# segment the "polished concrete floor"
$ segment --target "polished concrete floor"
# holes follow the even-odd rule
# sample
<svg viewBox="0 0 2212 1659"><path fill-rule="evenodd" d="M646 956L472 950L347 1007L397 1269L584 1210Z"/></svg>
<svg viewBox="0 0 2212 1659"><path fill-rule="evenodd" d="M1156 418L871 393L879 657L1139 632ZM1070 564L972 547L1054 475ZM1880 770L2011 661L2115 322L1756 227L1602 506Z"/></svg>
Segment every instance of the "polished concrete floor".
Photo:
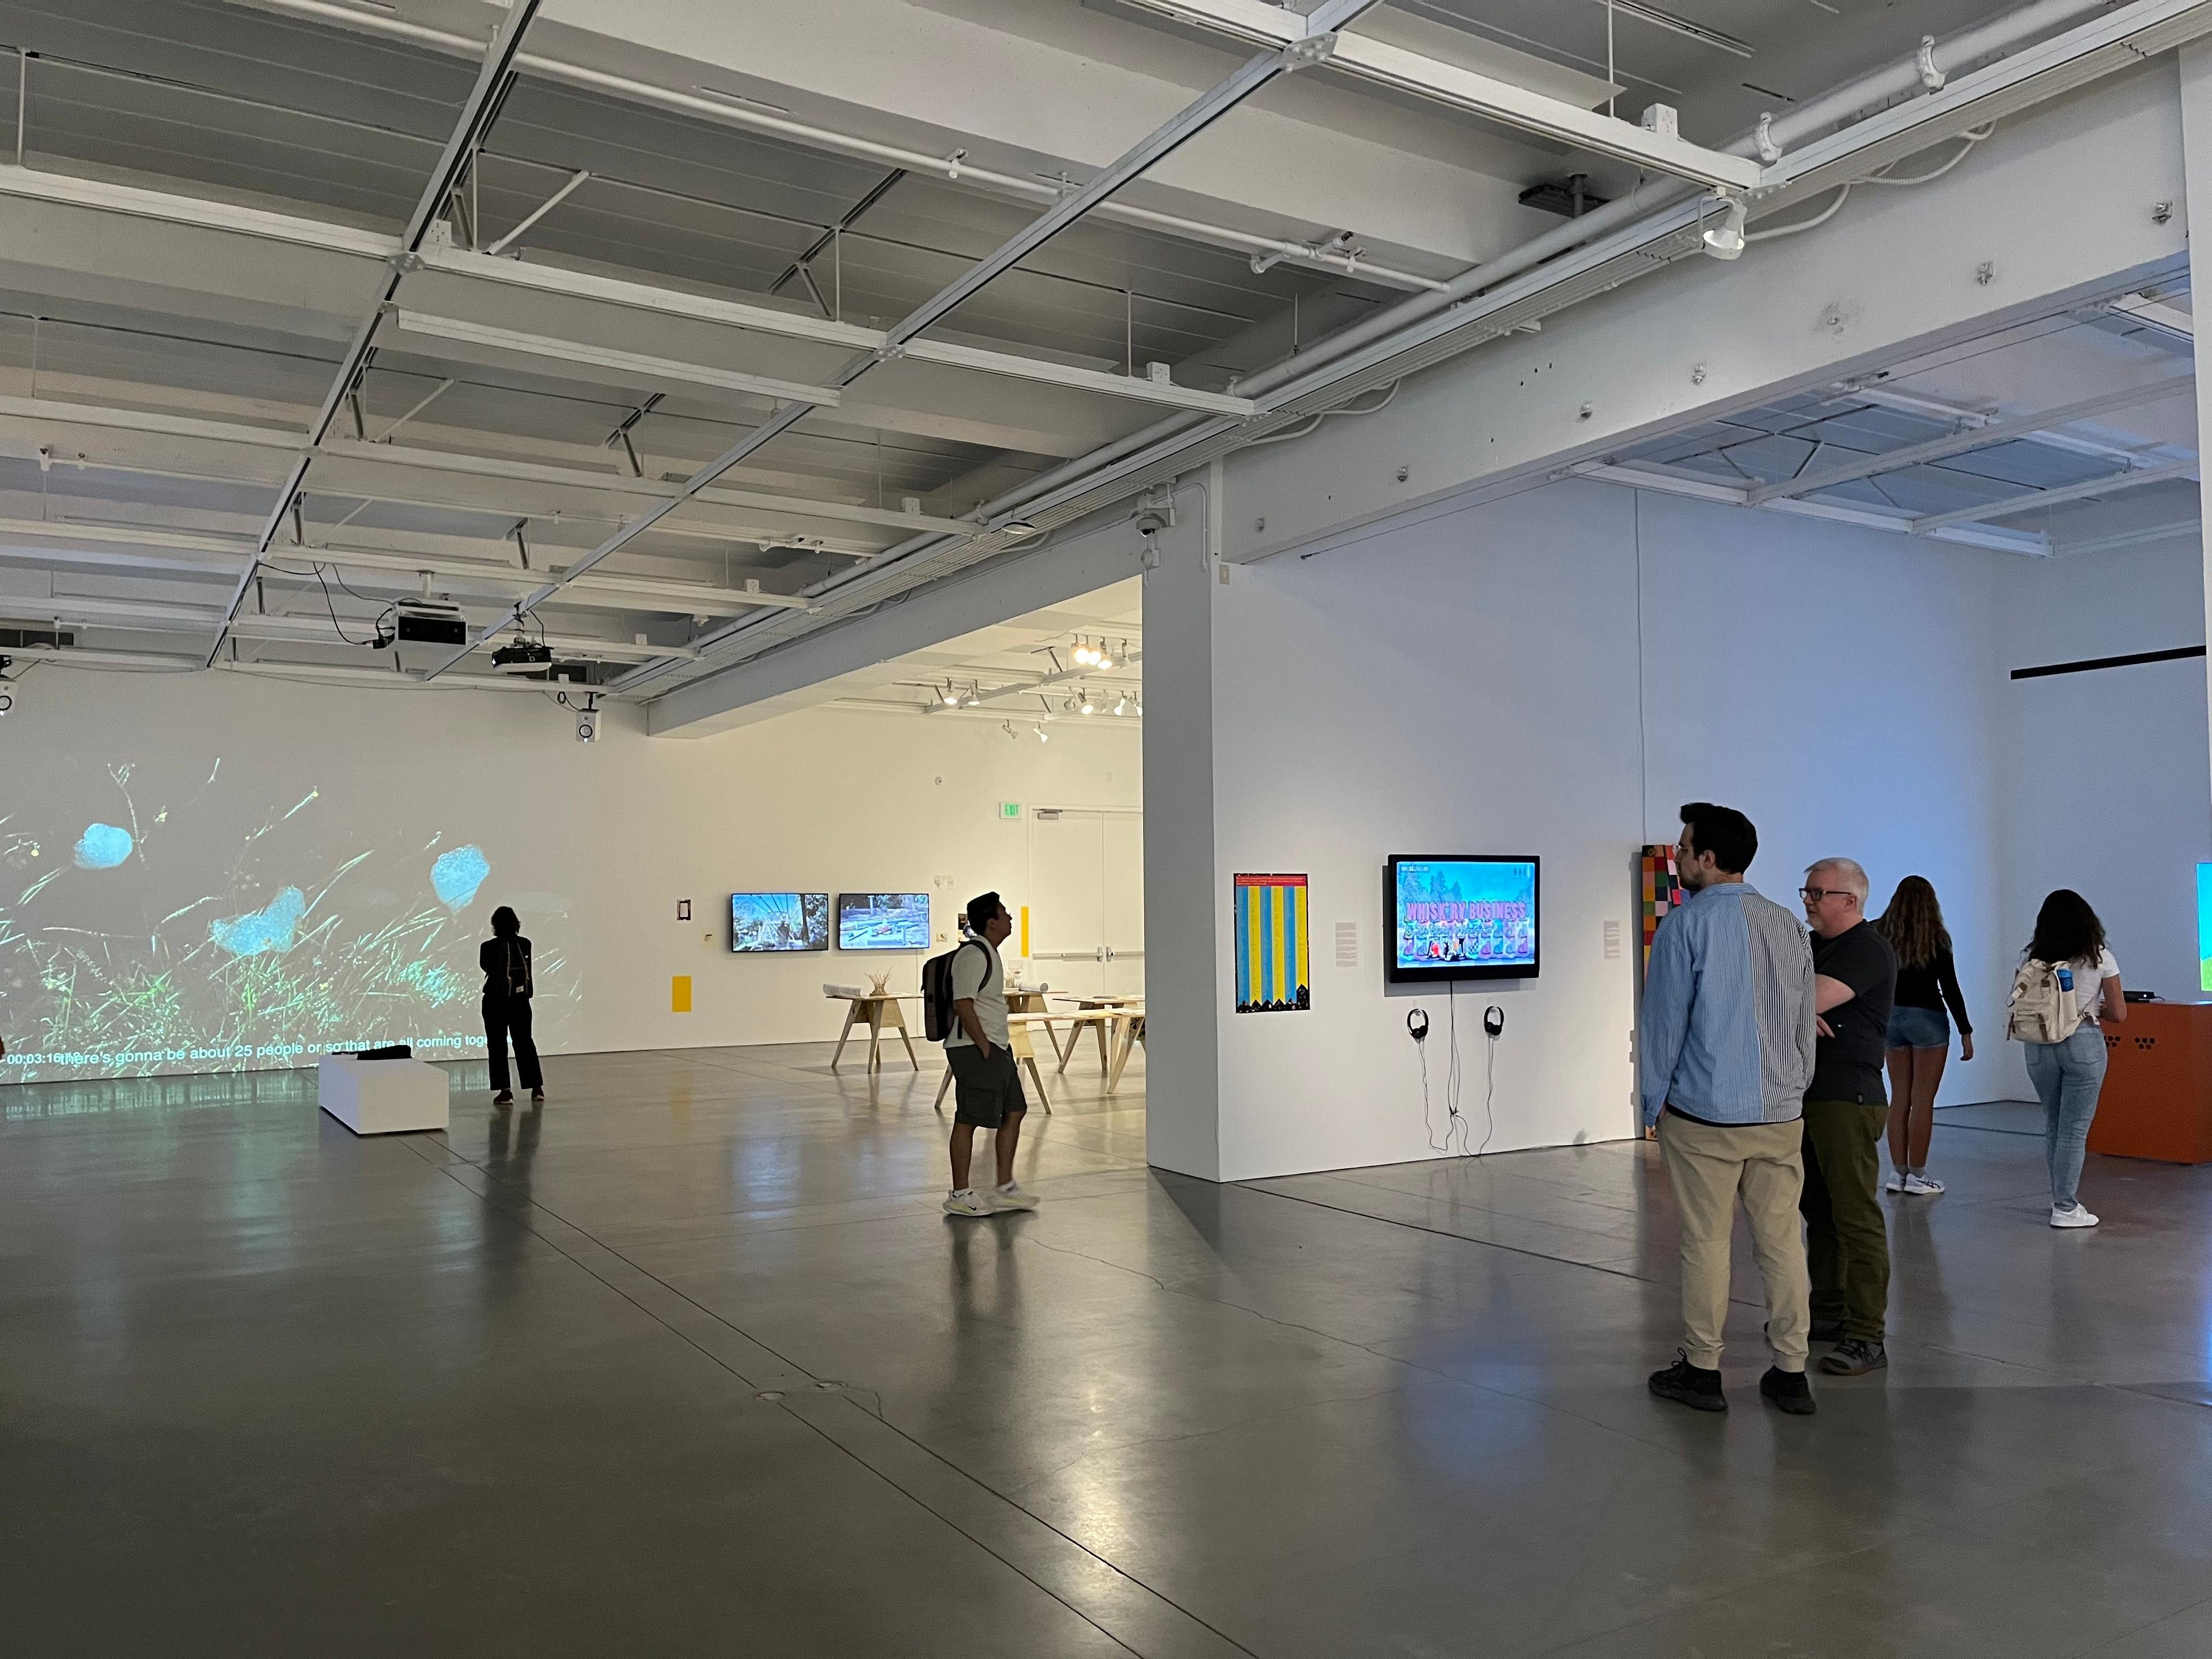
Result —
<svg viewBox="0 0 2212 1659"><path fill-rule="evenodd" d="M1889 1200L1896 1271L1890 1372L1820 1387L1818 1418L1780 1419L1756 1401L1758 1310L1737 1309L1726 1418L1687 1413L1643 1388L1676 1341L1674 1227L1663 1173L1637 1143L1212 1187L1145 1169L1139 1073L1113 1102L1079 1060L1050 1120L1033 1113L1020 1175L1046 1197L1037 1214L968 1224L944 1218L933 1076L829 1074L823 1048L639 1053L551 1061L551 1103L502 1118L469 1095L449 1135L359 1141L315 1110L307 1074L0 1090L0 1648L27 1655L1416 1656L2205 1656L2212 1644L2212 1171L2093 1159L2084 1194L2107 1224L2092 1234L2045 1228L2039 1144L2017 1107L1960 1111L1937 1133L1942 1200Z"/></svg>

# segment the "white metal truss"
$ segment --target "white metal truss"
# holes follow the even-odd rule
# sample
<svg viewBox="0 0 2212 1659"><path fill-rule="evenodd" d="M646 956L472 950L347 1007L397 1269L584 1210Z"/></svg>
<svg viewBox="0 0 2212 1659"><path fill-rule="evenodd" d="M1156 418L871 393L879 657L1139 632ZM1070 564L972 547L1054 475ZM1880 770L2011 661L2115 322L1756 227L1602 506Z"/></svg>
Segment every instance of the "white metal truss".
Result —
<svg viewBox="0 0 2212 1659"><path fill-rule="evenodd" d="M715 124L760 132L818 151L872 161L949 184L1031 203L1049 204L1061 192L1056 185L979 164L963 153L933 154L823 127L768 108L710 98L527 51L516 58L517 68L533 76ZM1231 249L1269 264L1286 263L1401 289L1432 292L1445 286L1440 279L1373 262L1356 249L1293 241L1112 199L1092 210L1097 216L1199 244ZM329 0L231 0L237 3L473 59L481 49L477 40L393 15Z"/></svg>
<svg viewBox="0 0 2212 1659"><path fill-rule="evenodd" d="M321 443L368 363L384 311L404 278L406 260L422 247L494 115L525 33L536 15L542 0L510 0L509 9L484 54L479 71L438 162L417 200L376 304L362 321L307 434L308 448ZM313 460L312 454L302 454L295 465L263 529L258 544L264 551L291 513ZM229 623L243 604L252 572L250 565L234 592L206 660L211 665L222 650Z"/></svg>
<svg viewBox="0 0 2212 1659"><path fill-rule="evenodd" d="M1719 190L1747 191L1760 183L1761 167L1756 161L1705 148L1381 41L1340 30L1334 25L1261 0L1131 0L1147 9L1252 44L1272 45L1356 79L1474 113L1554 141Z"/></svg>
<svg viewBox="0 0 2212 1659"><path fill-rule="evenodd" d="M1287 53L1265 52L1248 62L1144 138L1085 185L1065 194L1053 206L884 333L884 345L858 357L836 376L840 386L850 386L882 362L908 353L928 328L1126 184L1200 134L1243 101L1297 65ZM646 510L569 568L569 572L518 603L511 614L517 619L712 484L720 476L799 423L809 407L794 403L695 473L679 489L678 498ZM1379 0L1323 0L1307 21L1318 29L1333 29L1371 8ZM482 640L480 635L430 672L434 678L458 662ZM992 527L1026 534L1028 526L1001 524Z"/></svg>

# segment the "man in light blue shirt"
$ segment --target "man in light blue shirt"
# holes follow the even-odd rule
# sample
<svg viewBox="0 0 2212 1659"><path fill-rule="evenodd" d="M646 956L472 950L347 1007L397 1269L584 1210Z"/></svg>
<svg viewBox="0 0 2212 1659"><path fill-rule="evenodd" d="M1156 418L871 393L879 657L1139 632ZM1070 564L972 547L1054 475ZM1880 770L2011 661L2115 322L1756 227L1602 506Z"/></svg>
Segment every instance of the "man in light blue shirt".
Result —
<svg viewBox="0 0 2212 1659"><path fill-rule="evenodd" d="M1816 1051L1817 1017L1813 958L1804 928L1790 912L1759 896L1743 878L1758 848L1756 829L1741 812L1706 802L1682 807L1683 831L1676 851L1680 880L1689 896L1662 921L1653 942L1639 1020L1638 1085L1644 1123L1656 1126L1680 1221L1685 1343L1675 1364L1650 1376L1651 1392L1704 1411L1725 1411L1719 1366L1729 1298L1733 1210L1741 1200L1765 1289L1772 1363L1759 1391L1789 1414L1812 1414L1815 1406L1805 1377L1809 1333L1809 1282L1798 1208L1804 1178L1800 1119Z"/></svg>

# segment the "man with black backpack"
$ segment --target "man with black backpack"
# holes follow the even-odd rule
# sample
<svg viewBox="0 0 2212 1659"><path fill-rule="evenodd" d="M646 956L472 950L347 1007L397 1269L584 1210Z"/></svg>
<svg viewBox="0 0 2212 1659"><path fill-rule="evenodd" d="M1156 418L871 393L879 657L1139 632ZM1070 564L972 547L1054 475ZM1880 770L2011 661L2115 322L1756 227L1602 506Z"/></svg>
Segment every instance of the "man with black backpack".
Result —
<svg viewBox="0 0 2212 1659"><path fill-rule="evenodd" d="M942 1206L951 1216L976 1217L1036 1207L1037 1199L1018 1186L1012 1169L1026 1101L1011 1046L1004 970L998 948L1012 932L1012 920L995 890L973 899L966 909L969 936L953 952L927 965L924 976L933 1000L929 1012L935 1027L939 998L949 1005L943 1041L956 1085L956 1108L949 1148L952 1188ZM981 1194L970 1184L971 1144L977 1127L994 1130L997 1185Z"/></svg>

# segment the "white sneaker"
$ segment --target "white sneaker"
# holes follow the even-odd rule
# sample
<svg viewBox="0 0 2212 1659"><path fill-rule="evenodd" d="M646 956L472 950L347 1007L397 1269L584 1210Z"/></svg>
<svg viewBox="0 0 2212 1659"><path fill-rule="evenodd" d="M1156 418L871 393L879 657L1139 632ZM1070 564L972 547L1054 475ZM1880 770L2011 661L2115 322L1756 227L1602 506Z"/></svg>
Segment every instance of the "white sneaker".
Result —
<svg viewBox="0 0 2212 1659"><path fill-rule="evenodd" d="M1944 1183L1939 1180L1921 1173L1908 1173L1901 1188L1893 1188L1910 1194L1929 1195L1940 1194L1946 1190Z"/></svg>
<svg viewBox="0 0 2212 1659"><path fill-rule="evenodd" d="M1908 1191L1907 1176L1904 1172L1893 1170L1885 1183L1885 1189L1891 1194L1899 1194Z"/></svg>
<svg viewBox="0 0 2212 1659"><path fill-rule="evenodd" d="M2077 1201L2070 1209L2063 1210L2054 1207L2051 1212L2049 1224L2052 1228L2090 1228L2099 1224L2099 1218L2089 1212Z"/></svg>
<svg viewBox="0 0 2212 1659"><path fill-rule="evenodd" d="M988 1217L996 1212L994 1206L982 1195L971 1188L950 1193L943 1201L942 1208L948 1215L976 1218Z"/></svg>
<svg viewBox="0 0 2212 1659"><path fill-rule="evenodd" d="M992 1205L997 1211L1024 1211L1035 1209L1040 1201L1036 1196L1020 1188L1017 1182L1009 1182L993 1189L988 1195Z"/></svg>

